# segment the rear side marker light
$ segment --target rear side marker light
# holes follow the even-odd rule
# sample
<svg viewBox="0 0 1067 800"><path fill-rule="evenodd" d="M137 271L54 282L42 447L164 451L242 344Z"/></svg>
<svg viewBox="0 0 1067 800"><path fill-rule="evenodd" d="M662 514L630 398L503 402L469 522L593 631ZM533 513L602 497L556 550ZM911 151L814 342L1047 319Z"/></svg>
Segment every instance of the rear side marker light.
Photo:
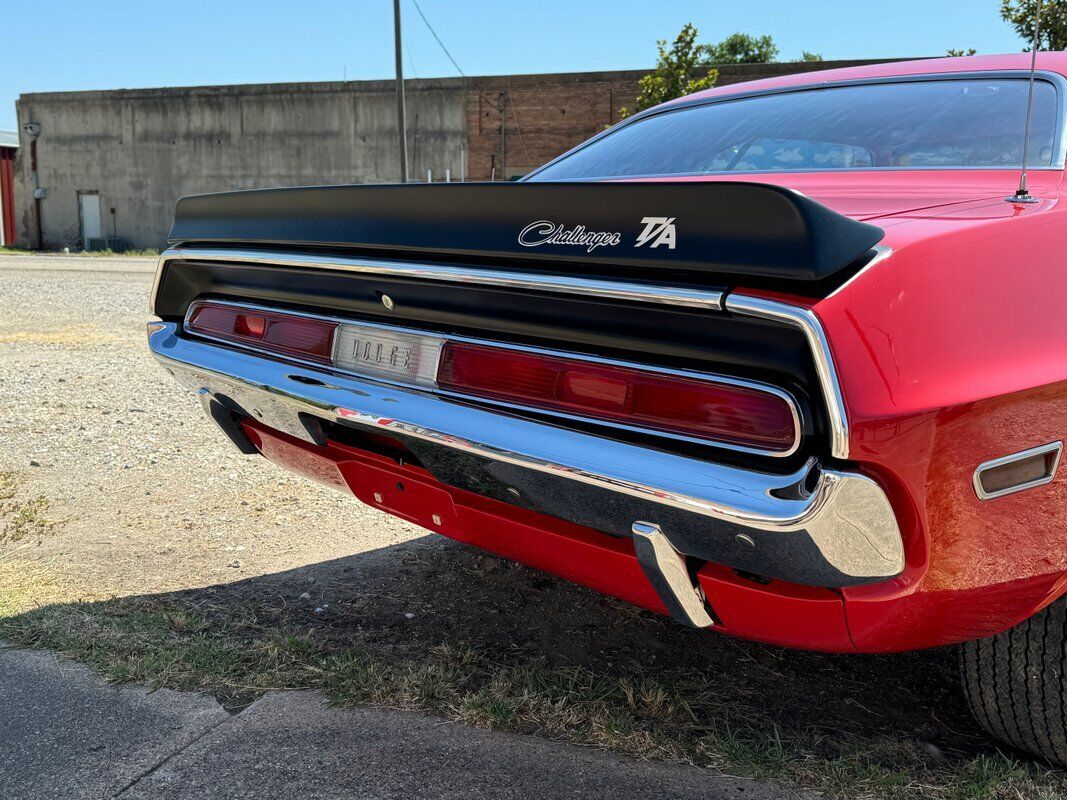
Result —
<svg viewBox="0 0 1067 800"><path fill-rule="evenodd" d="M976 494L980 500L989 500L1050 483L1055 477L1062 451L1062 442L1054 442L997 459L981 464L975 471L973 481Z"/></svg>
<svg viewBox="0 0 1067 800"><path fill-rule="evenodd" d="M760 389L626 367L449 341L444 347L437 382L440 387L455 392L557 412L581 416L742 447L785 453L794 448L798 437L798 424L793 405L783 396Z"/></svg>
<svg viewBox="0 0 1067 800"><path fill-rule="evenodd" d="M257 310L253 311L223 304L204 302L195 307L187 323L187 328L197 334L234 343L254 345L261 349L326 364L332 363L333 340L339 323L287 314Z"/></svg>

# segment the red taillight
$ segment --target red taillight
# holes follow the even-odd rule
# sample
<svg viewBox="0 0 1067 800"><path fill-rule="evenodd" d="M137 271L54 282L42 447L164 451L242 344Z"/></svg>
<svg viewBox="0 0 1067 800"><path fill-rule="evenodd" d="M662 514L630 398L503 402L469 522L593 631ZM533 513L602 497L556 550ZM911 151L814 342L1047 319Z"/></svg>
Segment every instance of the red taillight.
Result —
<svg viewBox="0 0 1067 800"><path fill-rule="evenodd" d="M639 367L589 361L581 358L530 352L496 346L450 341L440 336L357 323L347 323L207 301L195 305L186 325L190 332L320 363L373 378L456 392L474 398L484 398L657 432L674 434L721 444L778 454L790 453L798 443L800 433L794 407L788 396L773 390L716 379L661 372Z"/></svg>
<svg viewBox="0 0 1067 800"><path fill-rule="evenodd" d="M264 349L322 363L330 363L337 323L291 315L257 310L253 311L209 302L200 304L194 309L187 326L190 331L232 342L254 344Z"/></svg>
<svg viewBox="0 0 1067 800"><path fill-rule="evenodd" d="M631 368L450 341L444 348L437 381L440 388L513 403L762 450L786 453L796 444L798 432L792 405L778 394L753 388Z"/></svg>

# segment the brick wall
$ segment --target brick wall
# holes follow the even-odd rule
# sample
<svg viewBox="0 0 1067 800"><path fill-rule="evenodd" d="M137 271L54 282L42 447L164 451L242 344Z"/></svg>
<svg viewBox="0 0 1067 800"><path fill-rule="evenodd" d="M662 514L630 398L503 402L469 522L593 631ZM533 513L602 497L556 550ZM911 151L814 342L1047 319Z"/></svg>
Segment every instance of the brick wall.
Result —
<svg viewBox="0 0 1067 800"><path fill-rule="evenodd" d="M467 178L471 180L503 179L523 174L571 148L619 120L619 108L632 107L639 90L638 83L646 70L629 71L483 77L470 79L466 102L468 137ZM828 61L735 65L720 66L718 86L800 72L878 63L874 61Z"/></svg>

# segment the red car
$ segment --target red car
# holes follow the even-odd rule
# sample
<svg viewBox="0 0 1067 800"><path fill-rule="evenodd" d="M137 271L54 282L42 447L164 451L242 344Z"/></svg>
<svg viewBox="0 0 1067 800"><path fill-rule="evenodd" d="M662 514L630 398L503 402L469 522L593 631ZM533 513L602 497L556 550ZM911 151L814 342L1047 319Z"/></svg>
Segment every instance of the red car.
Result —
<svg viewBox="0 0 1067 800"><path fill-rule="evenodd" d="M152 293L151 351L172 374L199 393L207 413L243 453L260 454L421 526L694 625L778 645L841 652L880 652L960 644L963 683L978 719L1001 740L1067 765L1067 480L1057 474L1067 423L1067 214L1061 203L1067 129L1067 53L1041 53L1031 82L1029 54L921 61L794 75L703 92L630 117L514 184L348 186L252 191L182 198ZM1017 194L1025 151L1029 186Z"/></svg>

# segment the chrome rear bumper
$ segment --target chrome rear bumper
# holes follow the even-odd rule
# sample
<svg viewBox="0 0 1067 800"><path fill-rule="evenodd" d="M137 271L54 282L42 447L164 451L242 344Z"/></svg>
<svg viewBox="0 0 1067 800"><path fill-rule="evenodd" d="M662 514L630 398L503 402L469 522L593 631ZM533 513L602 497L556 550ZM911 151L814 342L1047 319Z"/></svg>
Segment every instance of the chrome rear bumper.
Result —
<svg viewBox="0 0 1067 800"><path fill-rule="evenodd" d="M440 481L619 536L631 536L635 520L654 523L679 553L771 577L809 585L837 587L873 582L898 575L904 567L903 545L897 521L885 494L875 481L858 474L822 468L814 460L790 475L771 475L697 460L506 415L421 392L281 362L180 335L174 323L150 323L149 343L154 356L182 383L201 394L217 412L220 406L310 442L322 441L318 420L386 432L403 440Z"/></svg>

